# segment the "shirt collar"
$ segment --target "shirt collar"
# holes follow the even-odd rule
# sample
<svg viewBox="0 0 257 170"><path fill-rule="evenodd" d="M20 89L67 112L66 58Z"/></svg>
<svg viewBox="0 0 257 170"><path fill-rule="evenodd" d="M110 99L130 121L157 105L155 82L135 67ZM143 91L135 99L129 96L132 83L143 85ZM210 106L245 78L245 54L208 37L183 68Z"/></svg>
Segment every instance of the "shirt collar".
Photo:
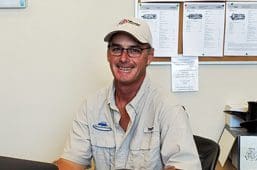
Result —
<svg viewBox="0 0 257 170"><path fill-rule="evenodd" d="M141 102L148 90L150 86L150 78L147 76L146 76L137 94L136 95L129 104L134 108L137 109L140 105Z"/></svg>
<svg viewBox="0 0 257 170"><path fill-rule="evenodd" d="M115 104L115 100L114 96L115 90L114 83L113 83L109 86L108 91L108 95L107 104L111 107L109 108L116 109L117 108Z"/></svg>

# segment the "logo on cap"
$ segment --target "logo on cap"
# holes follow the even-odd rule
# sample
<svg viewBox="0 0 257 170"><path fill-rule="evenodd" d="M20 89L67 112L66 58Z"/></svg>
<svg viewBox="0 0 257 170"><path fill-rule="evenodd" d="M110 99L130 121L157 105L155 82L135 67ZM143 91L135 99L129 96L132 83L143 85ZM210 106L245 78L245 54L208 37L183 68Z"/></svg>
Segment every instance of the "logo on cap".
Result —
<svg viewBox="0 0 257 170"><path fill-rule="evenodd" d="M140 24L135 22L128 19L124 19L120 21L118 25L122 25L127 23L132 24L138 26L140 26Z"/></svg>

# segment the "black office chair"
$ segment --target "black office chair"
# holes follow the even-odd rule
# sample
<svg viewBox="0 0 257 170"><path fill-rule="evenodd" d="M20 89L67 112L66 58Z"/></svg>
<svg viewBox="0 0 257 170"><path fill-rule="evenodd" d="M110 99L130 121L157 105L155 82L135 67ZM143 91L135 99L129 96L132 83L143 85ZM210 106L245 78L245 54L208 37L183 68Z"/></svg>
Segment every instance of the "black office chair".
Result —
<svg viewBox="0 0 257 170"><path fill-rule="evenodd" d="M31 160L21 159L9 157L0 156L0 170L58 170L58 167L55 165L51 163L41 162Z"/></svg>
<svg viewBox="0 0 257 170"><path fill-rule="evenodd" d="M202 137L195 135L194 134L194 138L198 152L202 167L202 170L215 170L215 169L218 159L220 151L220 148L218 144L214 141L210 139Z"/></svg>

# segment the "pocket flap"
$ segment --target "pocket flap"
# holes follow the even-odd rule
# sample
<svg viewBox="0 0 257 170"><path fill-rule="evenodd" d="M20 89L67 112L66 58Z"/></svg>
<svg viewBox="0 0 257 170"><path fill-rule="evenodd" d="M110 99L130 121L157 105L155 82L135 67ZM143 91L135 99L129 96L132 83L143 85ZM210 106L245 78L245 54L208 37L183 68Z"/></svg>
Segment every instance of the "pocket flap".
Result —
<svg viewBox="0 0 257 170"><path fill-rule="evenodd" d="M92 124L91 137L91 144L99 147L106 147L111 148L115 147L115 144L113 130L108 128L110 130L106 130L106 128L102 129L104 128L98 128L93 125Z"/></svg>

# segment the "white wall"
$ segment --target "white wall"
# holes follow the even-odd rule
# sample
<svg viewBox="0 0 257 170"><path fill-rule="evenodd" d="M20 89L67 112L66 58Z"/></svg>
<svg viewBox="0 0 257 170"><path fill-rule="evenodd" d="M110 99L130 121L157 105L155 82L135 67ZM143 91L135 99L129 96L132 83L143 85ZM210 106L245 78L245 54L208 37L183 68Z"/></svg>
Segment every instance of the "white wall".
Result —
<svg viewBox="0 0 257 170"><path fill-rule="evenodd" d="M105 55L106 50L103 36L115 21L124 16L134 15L134 0L110 0L106 1L84 0L28 0L28 7L24 9L0 9L0 118L0 134L1 138L0 155L4 155L50 162L55 159L61 154L71 123L73 115L78 109L81 103L89 92L94 91L104 86L112 80ZM174 99L171 103L182 103L188 108L191 122L194 133L217 140L224 125L224 119L223 106L228 103L240 103L257 99L257 65L200 65L199 75L200 85L200 92L180 93L171 93ZM170 92L170 67L166 65L149 67L149 72L153 80L158 82L161 86Z"/></svg>

